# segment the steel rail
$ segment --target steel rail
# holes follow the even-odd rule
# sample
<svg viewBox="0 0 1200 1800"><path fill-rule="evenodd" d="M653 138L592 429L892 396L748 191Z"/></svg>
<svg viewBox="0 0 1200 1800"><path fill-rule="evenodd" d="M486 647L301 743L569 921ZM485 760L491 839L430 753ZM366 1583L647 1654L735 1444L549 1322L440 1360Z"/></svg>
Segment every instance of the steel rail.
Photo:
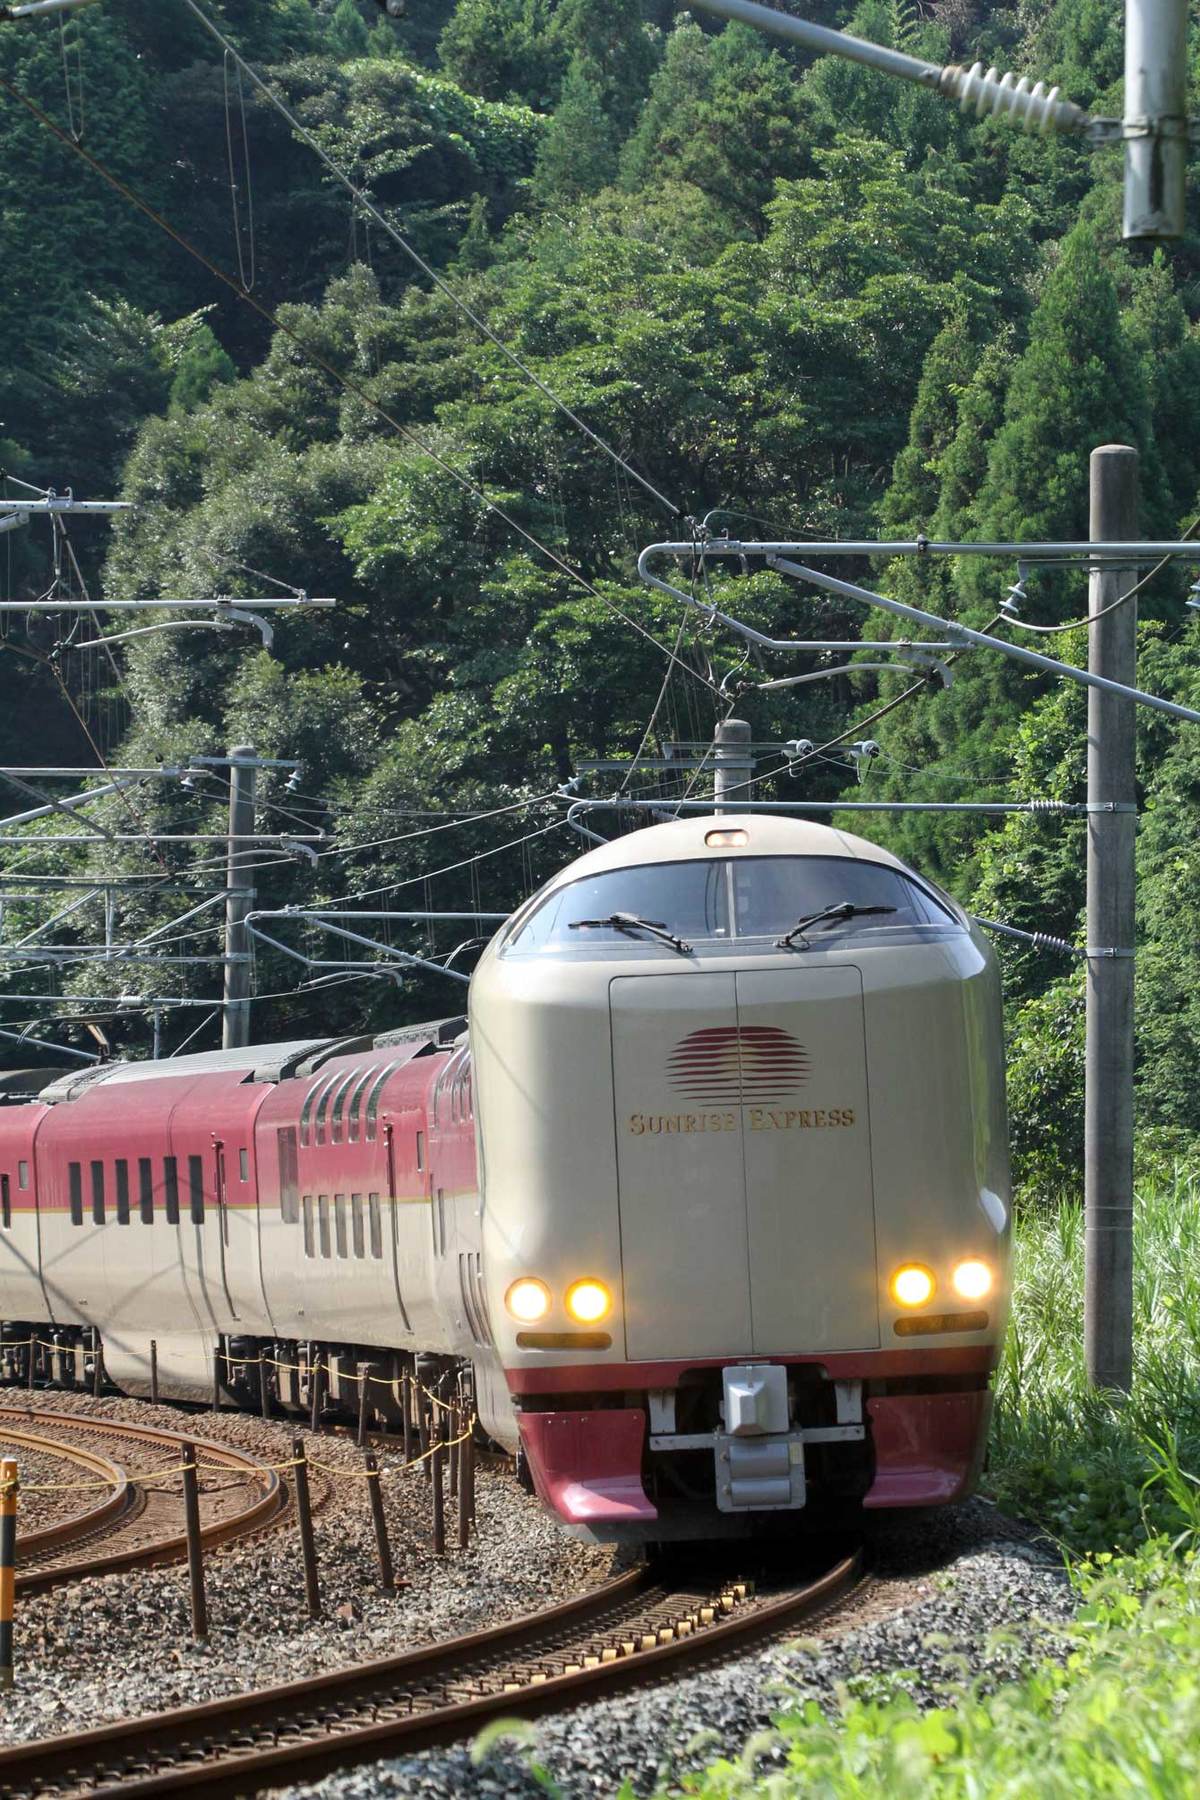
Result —
<svg viewBox="0 0 1200 1800"><path fill-rule="evenodd" d="M45 1453L53 1457L71 1462L110 1485L110 1490L94 1504L41 1530L22 1532L17 1545L15 1586L19 1592L28 1585L22 1578L31 1563L38 1562L72 1544L91 1537L122 1519L138 1502L137 1492L130 1484L123 1468L108 1458L85 1448L66 1444L60 1439L15 1430L6 1425L0 1425L0 1441Z"/></svg>
<svg viewBox="0 0 1200 1800"><path fill-rule="evenodd" d="M197 1796L244 1795L415 1748L458 1741L494 1717L532 1717L563 1710L677 1673L789 1628L844 1597L862 1577L861 1551L841 1558L821 1576L778 1595L735 1603L729 1593L703 1608L713 1617L683 1631L665 1623L673 1595L646 1570L634 1571L547 1611L420 1650L295 1682L84 1732L0 1749L0 1800L54 1793L104 1800L185 1794ZM593 1648L606 1634L622 1640L605 1658ZM680 1613L695 1597L695 1588L676 1594ZM530 1660L554 1663L559 1672L530 1671ZM638 1636L639 1609L654 1630Z"/></svg>
<svg viewBox="0 0 1200 1800"><path fill-rule="evenodd" d="M201 1541L206 1550L256 1532L280 1519L287 1507L287 1493L277 1473L243 1451L184 1432L175 1432L94 1415L13 1407L0 1409L0 1439L9 1440L22 1435L7 1424L8 1419L61 1428L73 1434L131 1439L136 1444L176 1452L184 1441L193 1443L202 1457L256 1481L258 1495L237 1513L202 1524ZM43 1541L45 1534L18 1534L17 1588L28 1593L93 1576L184 1560L187 1546L183 1530L169 1530L148 1541L101 1548L109 1532L135 1515L145 1514L145 1493L162 1494L162 1488L139 1489L134 1483L133 1496L119 1515L95 1518L86 1536L82 1526L59 1547L80 1548L85 1541L100 1540L89 1554L71 1562L39 1561L54 1554L54 1544ZM29 1439L39 1449L81 1461L90 1454L95 1462L107 1461L66 1442L39 1435ZM41 1566L29 1566L36 1555Z"/></svg>

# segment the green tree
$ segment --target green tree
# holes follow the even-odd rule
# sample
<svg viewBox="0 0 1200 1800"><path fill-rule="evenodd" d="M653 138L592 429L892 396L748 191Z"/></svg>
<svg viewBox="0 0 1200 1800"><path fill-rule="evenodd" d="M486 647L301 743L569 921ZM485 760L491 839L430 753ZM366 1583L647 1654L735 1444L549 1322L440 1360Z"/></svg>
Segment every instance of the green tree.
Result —
<svg viewBox="0 0 1200 1800"><path fill-rule="evenodd" d="M602 90L589 71L588 64L577 55L570 65L558 105L538 154L531 190L541 207L568 204L597 191L615 177L617 162L615 133L604 106Z"/></svg>
<svg viewBox="0 0 1200 1800"><path fill-rule="evenodd" d="M491 100L517 99L543 112L552 106L570 56L550 35L551 11L549 0L460 0L448 21L439 43L439 57L446 74L469 92Z"/></svg>
<svg viewBox="0 0 1200 1800"><path fill-rule="evenodd" d="M329 36L336 53L346 59L365 56L371 53L371 37L361 12L354 0L339 0L329 22Z"/></svg>
<svg viewBox="0 0 1200 1800"><path fill-rule="evenodd" d="M208 400L215 386L232 382L236 377L235 366L206 322L199 320L175 359L169 398L171 408L189 412Z"/></svg>

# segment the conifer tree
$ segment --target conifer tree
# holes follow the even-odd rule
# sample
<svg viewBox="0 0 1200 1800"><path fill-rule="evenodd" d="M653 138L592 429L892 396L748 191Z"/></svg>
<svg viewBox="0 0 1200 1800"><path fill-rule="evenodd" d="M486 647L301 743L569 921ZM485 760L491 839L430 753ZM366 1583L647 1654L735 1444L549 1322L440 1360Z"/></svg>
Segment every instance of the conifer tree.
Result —
<svg viewBox="0 0 1200 1800"><path fill-rule="evenodd" d="M605 108L602 90L582 56L574 57L562 89L562 95L538 155L532 183L534 195L543 207L567 204L598 191L616 176L617 148L615 132Z"/></svg>

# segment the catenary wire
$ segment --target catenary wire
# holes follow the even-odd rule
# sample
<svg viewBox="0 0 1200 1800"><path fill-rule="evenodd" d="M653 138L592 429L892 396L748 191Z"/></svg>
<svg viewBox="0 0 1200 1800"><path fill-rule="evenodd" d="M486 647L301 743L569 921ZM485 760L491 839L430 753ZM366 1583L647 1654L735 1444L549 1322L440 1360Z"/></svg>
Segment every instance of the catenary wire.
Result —
<svg viewBox="0 0 1200 1800"><path fill-rule="evenodd" d="M356 206L361 206L412 261L462 313L553 405L674 518L682 515L680 507L659 491L558 396L457 292L418 252L367 196L335 162L270 85L256 71L195 0L184 0L184 4L252 82L348 193Z"/></svg>
<svg viewBox="0 0 1200 1800"><path fill-rule="evenodd" d="M1042 634L1061 634L1092 624L1135 599L1171 562L1171 557L1164 557L1126 593L1119 596L1097 612L1079 619L1059 624L1045 625L1021 620L1007 613L1001 615L1004 622L1017 629ZM1181 543L1192 539L1200 529L1200 515L1181 534Z"/></svg>
<svg viewBox="0 0 1200 1800"><path fill-rule="evenodd" d="M413 429L400 423L362 384L349 378L304 342L303 336L279 319L272 309L241 288L236 278L210 258L86 148L76 143L39 105L0 72L0 89L22 106L65 147L86 163L103 181L149 219L280 334L294 344L302 357L384 420L398 436L416 446L418 450L539 554L668 658L672 656L669 648L568 562L540 540L476 483L457 469ZM716 684L682 661L677 665L700 683L716 693Z"/></svg>

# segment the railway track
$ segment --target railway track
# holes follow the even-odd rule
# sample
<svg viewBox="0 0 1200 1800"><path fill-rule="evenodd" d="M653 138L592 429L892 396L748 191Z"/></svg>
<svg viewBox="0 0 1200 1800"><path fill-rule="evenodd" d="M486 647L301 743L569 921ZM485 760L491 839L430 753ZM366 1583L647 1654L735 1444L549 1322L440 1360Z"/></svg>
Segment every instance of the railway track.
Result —
<svg viewBox="0 0 1200 1800"><path fill-rule="evenodd" d="M534 1616L408 1653L276 1687L0 1751L0 1800L148 1799L164 1795L217 1796L248 1795L297 1779L467 1737L497 1716L540 1716L673 1675L794 1627L845 1597L863 1578L857 1551L826 1567L814 1578L756 1589L752 1583L662 1579L642 1568Z"/></svg>
<svg viewBox="0 0 1200 1800"><path fill-rule="evenodd" d="M51 1411L5 1409L0 1416L0 1454L36 1457L40 1465L62 1465L67 1489L74 1471L86 1503L79 1510L39 1530L18 1529L15 1587L18 1593L37 1592L70 1580L182 1559L186 1555L181 1478L177 1473L155 1480L155 1470L178 1470L183 1442L194 1443L202 1467L201 1538L206 1550L261 1530L280 1520L287 1506L287 1492L277 1473L246 1452L181 1433L88 1415Z"/></svg>

